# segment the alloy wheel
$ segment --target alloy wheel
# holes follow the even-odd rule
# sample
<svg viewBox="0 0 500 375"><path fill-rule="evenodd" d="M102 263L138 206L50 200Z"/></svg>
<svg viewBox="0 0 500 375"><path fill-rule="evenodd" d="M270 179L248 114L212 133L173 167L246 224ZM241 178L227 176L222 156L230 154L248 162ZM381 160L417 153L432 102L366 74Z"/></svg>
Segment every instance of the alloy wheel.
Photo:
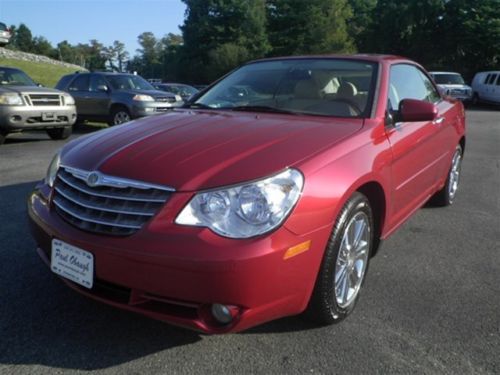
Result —
<svg viewBox="0 0 500 375"><path fill-rule="evenodd" d="M363 212L359 212L353 216L345 228L342 238L341 243L336 262L334 283L336 302L342 308L346 308L355 300L362 284L367 266L370 246L370 228L368 216Z"/></svg>

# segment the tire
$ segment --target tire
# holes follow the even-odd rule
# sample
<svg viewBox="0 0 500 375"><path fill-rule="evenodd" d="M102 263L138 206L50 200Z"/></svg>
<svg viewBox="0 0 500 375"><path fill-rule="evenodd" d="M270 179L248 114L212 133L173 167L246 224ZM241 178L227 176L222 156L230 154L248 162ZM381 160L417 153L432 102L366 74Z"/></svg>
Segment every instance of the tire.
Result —
<svg viewBox="0 0 500 375"><path fill-rule="evenodd" d="M7 133L0 131L0 145L2 145L4 143L8 133Z"/></svg>
<svg viewBox="0 0 500 375"><path fill-rule="evenodd" d="M127 122L131 120L130 112L129 111L126 107L122 106L117 106L113 108L112 108L108 122L109 125L112 126L121 124Z"/></svg>
<svg viewBox="0 0 500 375"><path fill-rule="evenodd" d="M62 128L58 128L48 129L46 131L49 137L54 140L63 140L68 138L72 133L72 127L66 127Z"/></svg>
<svg viewBox="0 0 500 375"><path fill-rule="evenodd" d="M478 105L480 100L479 99L479 95L475 92L474 92L471 100L471 104L475 106L477 106Z"/></svg>
<svg viewBox="0 0 500 375"><path fill-rule="evenodd" d="M344 205L337 219L326 247L319 273L317 277L316 284L306 311L306 317L321 325L328 325L340 322L352 312L358 300L368 268L369 261L374 244L374 226L372 209L368 200L363 194L356 192ZM349 239L357 225L360 230L361 235L351 239L355 243L349 244Z"/></svg>
<svg viewBox="0 0 500 375"><path fill-rule="evenodd" d="M463 151L461 145L457 145L454 153L449 171L447 177L446 181L445 186L432 197L430 201L432 205L439 206L448 206L453 204L457 192L460 179L461 171L461 164L463 155Z"/></svg>

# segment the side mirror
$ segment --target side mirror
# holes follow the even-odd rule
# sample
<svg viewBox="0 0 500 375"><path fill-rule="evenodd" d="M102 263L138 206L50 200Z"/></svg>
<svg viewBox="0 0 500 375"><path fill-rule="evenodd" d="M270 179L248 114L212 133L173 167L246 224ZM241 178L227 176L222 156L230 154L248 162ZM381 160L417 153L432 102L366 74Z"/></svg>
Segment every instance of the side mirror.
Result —
<svg viewBox="0 0 500 375"><path fill-rule="evenodd" d="M45 87L40 83L36 83L36 86L39 87Z"/></svg>
<svg viewBox="0 0 500 375"><path fill-rule="evenodd" d="M397 119L398 122L409 122L428 121L432 121L436 119L438 115L438 110L435 104L425 101L418 100L412 99L404 99L400 101Z"/></svg>
<svg viewBox="0 0 500 375"><path fill-rule="evenodd" d="M97 88L98 91L101 92L108 92L108 87L105 85L98 85Z"/></svg>

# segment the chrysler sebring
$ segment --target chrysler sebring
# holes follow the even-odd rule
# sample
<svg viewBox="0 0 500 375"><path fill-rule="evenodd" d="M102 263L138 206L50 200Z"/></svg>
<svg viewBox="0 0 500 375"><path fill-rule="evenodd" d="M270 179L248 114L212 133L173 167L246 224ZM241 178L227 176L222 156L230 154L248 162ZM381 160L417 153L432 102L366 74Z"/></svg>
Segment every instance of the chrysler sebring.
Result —
<svg viewBox="0 0 500 375"><path fill-rule="evenodd" d="M97 300L174 324L209 333L235 332L281 317L303 313L321 325L339 322L351 313L357 303L370 260L382 242L428 201L441 206L452 204L456 196L465 144L465 117L462 103L440 95L432 79L418 63L396 56L358 55L291 57L253 61L235 70L171 113L138 120L72 140L53 157L44 180L39 183L28 199L28 211L38 254L56 275L72 288Z"/></svg>

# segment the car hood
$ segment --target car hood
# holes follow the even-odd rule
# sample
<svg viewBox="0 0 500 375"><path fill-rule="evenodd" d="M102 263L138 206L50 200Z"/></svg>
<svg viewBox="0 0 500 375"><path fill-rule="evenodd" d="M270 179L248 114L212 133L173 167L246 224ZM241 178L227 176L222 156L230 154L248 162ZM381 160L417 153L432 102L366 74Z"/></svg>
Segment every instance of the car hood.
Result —
<svg viewBox="0 0 500 375"><path fill-rule="evenodd" d="M85 170L99 170L105 174L170 186L179 191L193 191L234 184L264 177L294 165L359 130L363 124L363 119L339 119L323 117L249 113L222 111L204 111L178 110L168 114L153 116L94 133L71 142L62 151L61 164Z"/></svg>
<svg viewBox="0 0 500 375"><path fill-rule="evenodd" d="M14 86L6 85L2 85L4 86L0 86L0 92L33 93L39 93L58 94L62 94L62 91L56 89L44 87L34 86L12 85Z"/></svg>

